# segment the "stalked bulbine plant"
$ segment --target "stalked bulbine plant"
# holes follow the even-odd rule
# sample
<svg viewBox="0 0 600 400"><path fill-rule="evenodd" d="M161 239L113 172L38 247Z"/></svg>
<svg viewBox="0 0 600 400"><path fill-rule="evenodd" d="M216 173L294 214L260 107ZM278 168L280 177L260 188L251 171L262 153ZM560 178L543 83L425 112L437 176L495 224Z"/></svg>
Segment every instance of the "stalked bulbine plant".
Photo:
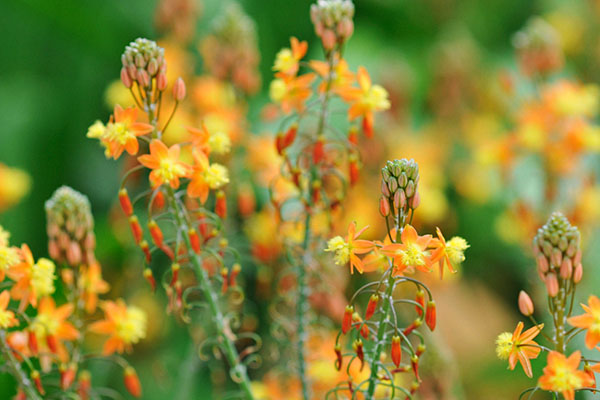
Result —
<svg viewBox="0 0 600 400"><path fill-rule="evenodd" d="M300 240L285 240L287 259L293 266L292 273L295 283L293 299L286 293L285 301L295 312L290 324L289 334L296 345L297 375L301 383L302 399L311 398L306 362L306 343L315 318L309 317L310 306L308 300L312 293L310 282L320 282L319 257L323 236L315 232L315 225L331 225L333 217L332 212L341 206L350 186L359 178L360 162L358 130L353 124L349 128L333 121L333 105L342 106L350 121L361 120L363 133L369 138L373 136L374 113L389 108L388 94L382 86L373 85L366 69L360 66L357 73L352 72L343 55L344 48L354 29L353 18L354 6L351 0L320 0L311 6L310 15L323 49L325 60L302 61L308 50L308 43L291 37L291 47L282 49L277 55L274 64L275 78L270 85L270 97L280 108L285 117L281 120L275 140L276 149L282 160L280 176L274 181L271 190L271 198L282 223L294 223L303 226Z"/></svg>
<svg viewBox="0 0 600 400"><path fill-rule="evenodd" d="M260 345L260 339L251 333L234 334L236 317L231 303L239 304L244 296L237 283L237 277L241 270L239 255L230 245L223 231L223 221L227 211L224 187L229 181L228 169L224 165L211 161L213 137L204 126L197 128L188 128L189 140L166 144L165 133L180 103L186 96L186 88L183 79L179 78L170 85L167 81L165 51L151 40L138 39L126 46L122 58L121 81L129 90L137 106L125 109L117 105L108 123L97 122L89 128L88 136L99 140L108 158L119 159L124 152L129 154L127 162L129 169L123 177L118 197L123 211L128 218L135 242L144 254L146 268L141 271L153 289L160 284L165 290L170 300L168 310L180 315L185 322L192 322L196 311L200 312L206 337L198 346L201 354L211 354L225 359L232 380L239 385L241 392L232 395L253 399L246 365L254 360L253 354ZM136 185L134 175L149 172L149 185ZM130 196L129 189L136 191L135 196Z"/></svg>
<svg viewBox="0 0 600 400"><path fill-rule="evenodd" d="M359 239L366 227L356 231L356 223L350 224L347 238L339 236L330 239L326 251L334 253L336 265L350 265L350 272L381 272L380 278L368 283L355 292L343 315L341 331L338 335L335 348L337 369L346 369L349 378L328 393L328 398L345 398L348 394L353 398L396 398L403 395L410 400L420 385L419 364L426 347L422 330L425 325L432 331L436 328L436 305L431 292L425 284L410 275L418 271L429 273L434 265L438 265L441 278L446 267L452 272L464 259L464 252L469 246L463 238L454 237L447 242L438 227L435 238L431 235L420 235L411 224L415 210L420 203L418 165L412 160L401 159L388 162L382 170L381 194L379 209L386 222L388 233L383 241L371 241ZM408 388L403 387L403 373L412 373L412 382ZM405 286L415 286L415 298L405 298ZM359 371L365 371L358 382L350 371L358 367Z"/></svg>
<svg viewBox="0 0 600 400"><path fill-rule="evenodd" d="M529 398L539 391L550 391L554 398L575 399L575 391L585 391L596 392L596 384L594 372L600 372L600 363L582 354L580 350L573 351L569 349L573 339L580 333L585 333L585 346L593 351L600 342L600 300L594 295L589 296L587 304L581 304L584 313L576 316L578 309L575 305L575 294L577 286L583 278L582 255L580 247L580 234L578 228L572 225L561 213L555 212L539 230L533 241L533 249L536 259L538 275L545 286L547 311L543 318L550 323L539 323L534 316L536 308L532 299L524 290L519 293L518 304L520 312L531 320L533 326L525 331L523 322L518 323L513 333L506 332L499 335L496 342L499 359L507 360L512 371L519 363L528 377L532 378L535 372L532 367L530 360L535 359L543 352L547 352L547 362L536 385L522 392L521 398ZM546 340L543 345L537 341Z"/></svg>
<svg viewBox="0 0 600 400"><path fill-rule="evenodd" d="M125 388L134 396L140 398L142 389L135 371L121 355L146 336L146 314L138 307L126 305L123 300L99 300L99 296L109 291L109 284L102 279L101 268L94 254L95 249L94 222L89 201L85 196L68 187L60 187L46 203L49 257L35 260L28 246L24 243L20 248L10 245L8 232L0 228L0 349L2 364L17 382L18 392L14 399L70 398L89 399L98 397L105 389L92 386L92 374L86 369L100 358L111 361L123 368ZM90 349L83 344L86 338L99 335L105 338L102 349ZM64 297L56 295L56 276L61 278Z"/></svg>

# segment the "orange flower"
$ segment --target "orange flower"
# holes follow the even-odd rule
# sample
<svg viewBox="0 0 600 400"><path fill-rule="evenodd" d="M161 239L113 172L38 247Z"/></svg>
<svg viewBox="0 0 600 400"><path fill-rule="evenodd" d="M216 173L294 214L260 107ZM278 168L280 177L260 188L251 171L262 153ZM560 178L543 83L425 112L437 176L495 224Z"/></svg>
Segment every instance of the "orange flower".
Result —
<svg viewBox="0 0 600 400"><path fill-rule="evenodd" d="M346 101L352 103L348 111L348 116L351 121L358 117L362 116L363 120L363 129L368 137L372 137L373 117L373 112L387 110L390 106L387 92L381 85L372 85L370 77L366 69L359 66L357 77L360 88L349 87L338 90L341 97Z"/></svg>
<svg viewBox="0 0 600 400"><path fill-rule="evenodd" d="M7 275L16 282L11 289L11 298L22 301L19 308L22 311L30 304L35 307L37 306L37 300L42 297L50 295L54 292L55 266L50 259L40 258L36 264L29 248L26 244L23 244L20 251L22 262L9 268Z"/></svg>
<svg viewBox="0 0 600 400"><path fill-rule="evenodd" d="M380 247L384 247L388 245L392 244L392 240L396 241L396 230L392 229L389 234L385 238L383 242L379 241L374 241L374 246L371 253L370 253L362 259L363 264L363 268L365 272L371 272L375 271L379 269L383 270L390 266L389 265L388 257L382 253ZM390 235L392 239L390 241Z"/></svg>
<svg viewBox="0 0 600 400"><path fill-rule="evenodd" d="M193 146L197 149L205 153L205 154L209 154L210 150L209 142L210 134L203 123L201 130L197 128L191 127L186 128L191 137L191 141Z"/></svg>
<svg viewBox="0 0 600 400"><path fill-rule="evenodd" d="M355 79L355 75L350 71L347 63L344 59L340 59L335 64L333 68L333 75L330 88L333 92L341 93L348 89L352 90L351 85ZM319 91L324 92L327 88L327 83L325 80L330 72L329 64L327 62L316 60L312 60L309 64L312 69L324 80L319 86Z"/></svg>
<svg viewBox="0 0 600 400"><path fill-rule="evenodd" d="M119 158L123 151L127 151L131 155L137 154L139 147L137 137L147 134L153 131L153 126L146 123L136 122L138 111L137 107L131 107L124 110L118 103L114 109L114 122L112 116L100 138L107 148L108 155L115 159Z"/></svg>
<svg viewBox="0 0 600 400"><path fill-rule="evenodd" d="M291 48L284 48L277 53L274 65L273 70L279 72L275 75L278 77L295 76L299 68L299 61L303 58L307 51L308 46L306 41L299 42L297 38L293 37L290 40L291 44Z"/></svg>
<svg viewBox="0 0 600 400"><path fill-rule="evenodd" d="M407 267L414 267L425 272L430 272L431 261L427 249L432 239L432 235L419 236L417 232L412 226L407 224L403 229L401 235L401 243L394 243L384 246L381 250L383 254L393 258L395 267L394 274L402 273Z"/></svg>
<svg viewBox="0 0 600 400"><path fill-rule="evenodd" d="M0 293L0 329L5 329L16 326L20 323L15 317L13 312L7 309L10 299L10 295L8 291L5 290Z"/></svg>
<svg viewBox="0 0 600 400"><path fill-rule="evenodd" d="M91 313L95 312L98 300L98 294L103 294L109 291L109 284L102 279L101 270L100 266L96 261L87 267L81 266L79 280L78 284L81 292L81 296L84 302L86 312Z"/></svg>
<svg viewBox="0 0 600 400"><path fill-rule="evenodd" d="M584 314L572 317L568 319L569 324L575 327L582 328L587 330L585 341L586 345L589 349L593 349L600 341L600 299L592 294L588 299L588 304L590 305L581 304L582 308L587 312Z"/></svg>
<svg viewBox="0 0 600 400"><path fill-rule="evenodd" d="M453 237L447 243L440 229L436 228L438 239L434 239L434 247L436 247L431 256L431 260L432 264L438 262L441 279L443 276L444 265L446 264L451 273L456 273L454 267L464 261L464 252L469 246L463 238L459 237Z"/></svg>
<svg viewBox="0 0 600 400"><path fill-rule="evenodd" d="M369 226L365 227L356 233L356 223L352 222L349 226L347 239L345 240L340 236L336 236L328 241L328 246L324 251L334 252L336 257L334 257L336 265L345 265L350 262L351 273L353 273L355 268L361 273L363 273L364 269L363 263L357 255L358 254L365 254L372 250L374 245L373 242L366 240L358 240L358 238Z"/></svg>
<svg viewBox="0 0 600 400"><path fill-rule="evenodd" d="M207 156L203 151L193 150L194 163L191 175L191 180L187 188L188 197L199 198L204 205L212 188L214 190L219 189L229 182L228 172L225 166L215 163L210 164Z"/></svg>
<svg viewBox="0 0 600 400"><path fill-rule="evenodd" d="M293 77L277 78L272 81L270 85L269 91L271 99L276 103L280 105L284 113L288 114L294 109L298 112L302 112L304 109L304 103L310 96L312 92L310 86L315 77L314 73L308 73L297 77Z"/></svg>
<svg viewBox="0 0 600 400"><path fill-rule="evenodd" d="M185 177L189 177L192 171L191 167L183 162L179 161L180 149L179 145L174 145L169 148L161 141L155 139L150 144L150 154L146 154L138 157L139 162L148 168L153 169L149 176L153 187L157 187L165 183L170 185L173 189L177 189L180 183L179 179Z"/></svg>
<svg viewBox="0 0 600 400"><path fill-rule="evenodd" d="M524 332L522 332L524 324L520 321L512 335L508 331L499 335L496 341L497 346L496 350L497 354L500 359L508 359L510 369L513 371L518 360L522 366L524 371L528 377L532 378L532 369L530 359L537 358L541 350L533 340L541 331L543 324L538 325L531 328Z"/></svg>
<svg viewBox="0 0 600 400"><path fill-rule="evenodd" d="M593 385L593 378L585 372L578 369L581 359L581 354L578 350L572 354L568 358L564 355L555 351L551 351L547 358L547 366L543 369L544 374L539 380L538 384L542 389L557 392L561 392L566 400L574 400L575 390L585 387L589 387Z"/></svg>
<svg viewBox="0 0 600 400"><path fill-rule="evenodd" d="M53 297L44 297L40 302L37 315L31 324L30 329L36 336L38 344L43 344L53 353L58 355L60 360L64 362L68 360L68 353L62 341L63 340L71 341L76 340L79 336L79 331L66 319L73 313L74 305L70 303L65 304L57 308Z"/></svg>
<svg viewBox="0 0 600 400"><path fill-rule="evenodd" d="M109 355L115 352L123 353L126 350L131 352L132 345L145 337L147 320L146 314L140 309L134 306L128 306L120 299L115 302L109 301L104 302L101 306L105 314L105 319L94 323L90 325L89 330L92 332L109 336L103 347L103 355Z"/></svg>

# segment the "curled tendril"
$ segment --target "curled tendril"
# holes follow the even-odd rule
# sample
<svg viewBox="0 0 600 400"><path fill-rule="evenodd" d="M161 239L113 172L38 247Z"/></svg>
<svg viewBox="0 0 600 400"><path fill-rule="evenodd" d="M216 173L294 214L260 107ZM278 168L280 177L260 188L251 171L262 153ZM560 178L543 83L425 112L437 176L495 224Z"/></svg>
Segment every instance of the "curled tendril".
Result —
<svg viewBox="0 0 600 400"><path fill-rule="evenodd" d="M229 328L232 330L237 330L240 328L241 324L241 320L240 316L236 313L231 312L226 315L225 320L225 325L230 327Z"/></svg>
<svg viewBox="0 0 600 400"><path fill-rule="evenodd" d="M203 361L207 361L211 358L210 354L215 355L215 347L219 349L219 342L217 338L213 337L209 337L201 342L198 346L197 351L199 358ZM220 359L220 350L215 358Z"/></svg>
<svg viewBox="0 0 600 400"><path fill-rule="evenodd" d="M234 306L238 306L242 304L245 298L245 295L243 290L238 286L232 286L228 288L229 294L229 300Z"/></svg>
<svg viewBox="0 0 600 400"><path fill-rule="evenodd" d="M262 348L262 340L260 336L255 333L251 332L245 332L237 335L236 343L238 343L246 341L250 341L250 344L246 345L243 351L239 353L240 360L244 360L245 357L249 356L258 351Z"/></svg>
<svg viewBox="0 0 600 400"><path fill-rule="evenodd" d="M230 376L233 381L237 383L240 383L243 379L244 374L245 376L245 368L247 368L243 365L238 365L234 368L231 368L229 372L230 372Z"/></svg>

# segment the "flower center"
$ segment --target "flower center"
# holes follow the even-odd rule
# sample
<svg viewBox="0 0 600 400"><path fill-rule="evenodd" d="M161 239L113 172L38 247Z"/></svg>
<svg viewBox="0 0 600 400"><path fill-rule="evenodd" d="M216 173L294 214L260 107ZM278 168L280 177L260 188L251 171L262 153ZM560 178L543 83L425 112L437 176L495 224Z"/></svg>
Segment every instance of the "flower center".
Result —
<svg viewBox="0 0 600 400"><path fill-rule="evenodd" d="M209 166L205 172L205 179L207 183L211 189L218 189L224 185L229 182L228 172L225 166L215 163L214 163Z"/></svg>
<svg viewBox="0 0 600 400"><path fill-rule="evenodd" d="M405 265L416 266L420 266L425 264L425 259L424 254L420 247L415 243L408 243L405 250L401 252L402 260Z"/></svg>
<svg viewBox="0 0 600 400"><path fill-rule="evenodd" d="M51 260L44 258L40 258L37 263L32 266L31 279L31 284L38 298L52 294L55 290L53 282L55 278L54 271L55 273L55 265Z"/></svg>
<svg viewBox="0 0 600 400"><path fill-rule="evenodd" d="M146 325L147 321L145 313L137 307L132 306L127 308L125 317L117 323L117 334L126 344L134 344L146 336Z"/></svg>
<svg viewBox="0 0 600 400"><path fill-rule="evenodd" d="M504 332L497 337L496 343L497 347L496 348L496 353L498 357L503 360L508 359L513 347L512 334L508 332Z"/></svg>

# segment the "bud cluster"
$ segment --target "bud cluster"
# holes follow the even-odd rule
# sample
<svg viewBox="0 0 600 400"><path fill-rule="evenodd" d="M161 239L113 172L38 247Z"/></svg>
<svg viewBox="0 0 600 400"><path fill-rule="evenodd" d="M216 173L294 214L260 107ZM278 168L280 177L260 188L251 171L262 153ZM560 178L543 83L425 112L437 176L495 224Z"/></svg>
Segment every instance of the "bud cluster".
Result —
<svg viewBox="0 0 600 400"><path fill-rule="evenodd" d="M47 218L47 231L49 238L48 246L50 257L59 262L65 262L69 265L75 267L82 263L87 264L94 262L95 237L93 231L94 222L89 201L86 196L66 186L62 186L54 192L53 196L45 203L45 207Z"/></svg>
<svg viewBox="0 0 600 400"><path fill-rule="evenodd" d="M154 41L143 38L139 38L127 45L121 59L123 67L121 71L121 79L123 83L128 89L135 80L142 87L150 87L153 78L157 78L157 83L159 87L164 81L166 87L166 63L164 55L164 49L158 46Z"/></svg>
<svg viewBox="0 0 600 400"><path fill-rule="evenodd" d="M333 49L336 44L342 45L346 40L352 36L354 28L354 24L352 19L354 15L354 6L351 0L318 0L318 3L312 5L310 11L312 21L314 25L316 34L321 38L323 46L328 51Z"/></svg>
<svg viewBox="0 0 600 400"><path fill-rule="evenodd" d="M381 188L382 196L380 200L380 212L385 217L391 215L406 215L410 209L414 210L419 205L420 197L418 192L419 174L418 164L413 160L402 159L400 160L388 161L382 171L382 179Z"/></svg>
<svg viewBox="0 0 600 400"><path fill-rule="evenodd" d="M533 250L536 257L537 267L540 277L546 284L549 295L553 297L558 294L559 286L559 278L565 281L572 280L576 284L581 280L583 271L581 261L580 238L580 233L577 227L571 225L565 216L559 212L555 212L550 217L546 224L540 228L533 241Z"/></svg>

